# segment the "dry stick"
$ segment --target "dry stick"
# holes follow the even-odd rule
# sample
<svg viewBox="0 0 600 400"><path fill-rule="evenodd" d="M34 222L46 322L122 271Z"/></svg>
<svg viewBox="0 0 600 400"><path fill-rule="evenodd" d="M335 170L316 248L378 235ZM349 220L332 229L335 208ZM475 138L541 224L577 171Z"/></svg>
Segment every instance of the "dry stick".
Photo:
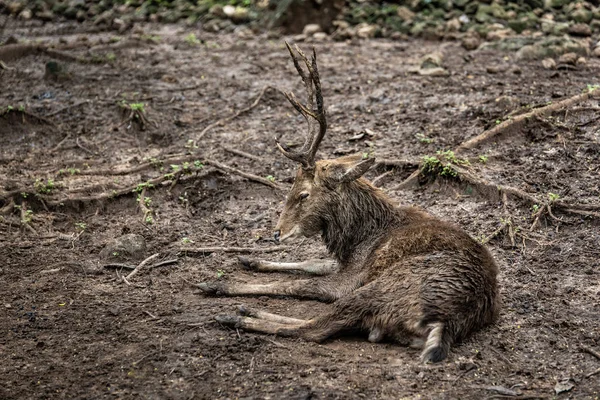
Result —
<svg viewBox="0 0 600 400"><path fill-rule="evenodd" d="M142 261L134 270L125 277L126 282L132 278L135 275L147 264L151 261L159 256L159 253L156 253Z"/></svg>
<svg viewBox="0 0 600 400"><path fill-rule="evenodd" d="M475 137L464 142L455 149L455 153L474 148L484 143L488 142L494 138L506 132L510 129L519 130L528 119L545 115L561 109L567 108L571 106L589 99L598 95L594 89L589 91L547 106L535 109L529 113L523 114L505 121L491 129L487 130Z"/></svg>
<svg viewBox="0 0 600 400"><path fill-rule="evenodd" d="M232 253L250 253L255 252L268 253L282 251L290 249L288 246L279 246L277 247L264 247L266 248L257 247L253 248L249 247L211 247L189 248L183 247L179 249L181 253L182 252L194 254L202 254L219 252Z"/></svg>
<svg viewBox="0 0 600 400"><path fill-rule="evenodd" d="M237 112L230 116L221 119L205 127L195 139L196 145L199 140L203 138L206 133L213 128L219 125L232 120L236 118L242 114L247 112L251 110L257 106L267 89L272 87L268 86L264 86L255 100L251 105Z"/></svg>
<svg viewBox="0 0 600 400"><path fill-rule="evenodd" d="M259 162L263 162L264 160L259 157L252 154L223 145L221 147L226 151L233 154L243 157Z"/></svg>
<svg viewBox="0 0 600 400"><path fill-rule="evenodd" d="M589 378L595 375L600 373L600 368L598 368L598 369L592 372L587 374L587 375L584 377Z"/></svg>
<svg viewBox="0 0 600 400"><path fill-rule="evenodd" d="M260 177L256 175L248 173L242 171L213 160L208 160L208 159L204 161L207 165L211 165L225 172L238 175L248 179L271 187L279 190L283 190L279 185L265 178Z"/></svg>
<svg viewBox="0 0 600 400"><path fill-rule="evenodd" d="M377 159L373 168L376 168L380 166L403 167L418 167L420 163L418 160L402 159Z"/></svg>
<svg viewBox="0 0 600 400"><path fill-rule="evenodd" d="M583 345L579 347L581 348L581 350L590 354L600 360L600 352L597 351L589 347Z"/></svg>
<svg viewBox="0 0 600 400"><path fill-rule="evenodd" d="M381 174L375 178L371 181L371 184L377 187L378 185L379 187L378 183L386 177L394 173L395 172L394 169L392 169Z"/></svg>

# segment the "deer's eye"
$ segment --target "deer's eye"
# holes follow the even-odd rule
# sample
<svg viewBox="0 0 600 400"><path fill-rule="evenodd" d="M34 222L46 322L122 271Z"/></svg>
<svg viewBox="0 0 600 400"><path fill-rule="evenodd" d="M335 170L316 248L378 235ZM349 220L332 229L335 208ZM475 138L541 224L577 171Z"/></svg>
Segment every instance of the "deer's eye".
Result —
<svg viewBox="0 0 600 400"><path fill-rule="evenodd" d="M300 200L304 200L309 197L309 193L305 192L304 192L300 194Z"/></svg>

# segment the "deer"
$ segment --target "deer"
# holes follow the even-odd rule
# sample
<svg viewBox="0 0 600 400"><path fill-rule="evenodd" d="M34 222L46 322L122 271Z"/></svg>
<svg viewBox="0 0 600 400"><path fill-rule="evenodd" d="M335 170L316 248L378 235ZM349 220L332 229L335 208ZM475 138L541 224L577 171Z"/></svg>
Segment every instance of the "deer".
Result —
<svg viewBox="0 0 600 400"><path fill-rule="evenodd" d="M499 314L500 300L497 278L498 267L489 250L456 225L438 218L415 206L400 206L363 177L376 160L360 154L315 161L317 150L328 128L315 49L309 59L296 44L295 50L286 42L293 63L304 84L308 99L303 105L292 92L283 92L286 98L308 123L308 131L304 144L295 151L277 141L277 148L287 158L299 164L294 181L274 231L274 240L280 242L296 237L310 237L319 234L333 260L309 260L292 264L240 258L242 266L261 272L278 271L299 272L320 276L265 284L241 283L219 281L203 282L197 286L208 296L289 296L331 303L330 311L309 319L298 319L240 306L237 314L218 315L214 318L223 325L249 331L321 342L344 331L360 331L368 333L368 340L375 343L388 340L422 349L420 359L424 363L440 362L448 357L451 346L463 340L476 331L495 322Z"/></svg>

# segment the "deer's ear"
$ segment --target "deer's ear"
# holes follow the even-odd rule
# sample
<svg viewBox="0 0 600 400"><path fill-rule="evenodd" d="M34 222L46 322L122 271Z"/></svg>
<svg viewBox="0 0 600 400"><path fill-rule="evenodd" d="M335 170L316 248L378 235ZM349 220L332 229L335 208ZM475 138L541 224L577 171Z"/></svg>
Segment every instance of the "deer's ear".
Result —
<svg viewBox="0 0 600 400"><path fill-rule="evenodd" d="M327 177L331 180L338 183L344 183L353 181L359 178L366 173L375 162L375 158L370 158L364 159L361 157L347 157L337 160L329 166L327 173Z"/></svg>

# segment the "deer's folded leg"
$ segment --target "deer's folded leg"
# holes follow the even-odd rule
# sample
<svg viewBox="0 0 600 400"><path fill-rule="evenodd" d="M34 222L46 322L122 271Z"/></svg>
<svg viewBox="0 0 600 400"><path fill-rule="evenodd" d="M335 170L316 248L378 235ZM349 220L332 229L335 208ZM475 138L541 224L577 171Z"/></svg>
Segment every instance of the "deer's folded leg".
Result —
<svg viewBox="0 0 600 400"><path fill-rule="evenodd" d="M228 296L290 296L327 302L331 302L336 300L351 292L362 285L362 281L361 276L333 276L328 278L318 279L306 279L265 284L231 283L222 282L218 281L214 282L203 282L197 286L207 295Z"/></svg>
<svg viewBox="0 0 600 400"><path fill-rule="evenodd" d="M260 272L300 272L315 275L328 275L336 272L339 270L339 266L337 262L333 260L313 259L301 262L274 262L263 260L254 260L243 257L238 257L239 261L245 268Z"/></svg>

